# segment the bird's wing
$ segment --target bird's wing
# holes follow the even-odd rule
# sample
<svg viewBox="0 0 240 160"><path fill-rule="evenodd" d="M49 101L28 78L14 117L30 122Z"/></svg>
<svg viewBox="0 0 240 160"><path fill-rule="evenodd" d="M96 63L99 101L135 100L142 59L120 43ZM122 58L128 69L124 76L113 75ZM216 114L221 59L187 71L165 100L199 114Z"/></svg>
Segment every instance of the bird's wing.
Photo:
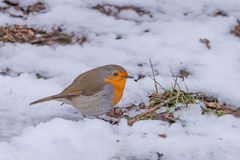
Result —
<svg viewBox="0 0 240 160"><path fill-rule="evenodd" d="M59 94L56 96L58 97L64 98L68 98L81 95L90 96L95 94L102 90L106 83L101 80L96 79L99 78L95 73L88 72L88 74L82 74L75 79L70 85Z"/></svg>
<svg viewBox="0 0 240 160"><path fill-rule="evenodd" d="M31 103L31 105L34 104L46 101L54 100L62 98L69 98L82 95L87 96L91 96L101 91L104 87L106 85L104 81L99 79L100 77L96 74L99 72L95 71L99 69L95 69L90 71L89 71L82 74L75 78L75 80L65 89L60 93L56 95L51 96L40 99Z"/></svg>

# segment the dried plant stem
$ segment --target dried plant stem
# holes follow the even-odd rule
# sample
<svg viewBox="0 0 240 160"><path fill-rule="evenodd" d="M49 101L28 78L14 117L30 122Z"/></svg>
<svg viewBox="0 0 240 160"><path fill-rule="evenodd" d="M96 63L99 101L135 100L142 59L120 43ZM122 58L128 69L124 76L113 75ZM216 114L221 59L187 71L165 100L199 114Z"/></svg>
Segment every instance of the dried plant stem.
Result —
<svg viewBox="0 0 240 160"><path fill-rule="evenodd" d="M131 126L137 121L143 117L155 111L161 107L165 105L176 98L178 96L175 96L163 102L156 106L151 108L145 112L138 115L129 119L128 121L128 125Z"/></svg>
<svg viewBox="0 0 240 160"><path fill-rule="evenodd" d="M160 88L165 91L167 90L157 81L155 81ZM151 76L150 78L154 81L154 80Z"/></svg>
<svg viewBox="0 0 240 160"><path fill-rule="evenodd" d="M177 75L175 80L174 81L173 90L176 90L176 86L178 85L177 79L178 80L179 75Z"/></svg>
<svg viewBox="0 0 240 160"><path fill-rule="evenodd" d="M154 71L151 59L149 59L150 64L152 72L154 82L155 86L155 92L158 93L158 89L157 85Z"/></svg>
<svg viewBox="0 0 240 160"><path fill-rule="evenodd" d="M188 94L189 92L189 90L185 82L185 87Z"/></svg>

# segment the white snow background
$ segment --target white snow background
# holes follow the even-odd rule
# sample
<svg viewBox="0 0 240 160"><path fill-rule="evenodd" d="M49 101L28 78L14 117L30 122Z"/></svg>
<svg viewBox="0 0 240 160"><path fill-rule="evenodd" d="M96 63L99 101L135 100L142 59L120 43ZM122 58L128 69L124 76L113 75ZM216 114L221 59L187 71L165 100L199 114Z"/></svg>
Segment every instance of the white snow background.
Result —
<svg viewBox="0 0 240 160"><path fill-rule="evenodd" d="M0 13L0 25L13 24L26 24L30 26L49 30L53 27L60 26L67 32L87 36L87 41L83 46L76 44L64 46L59 45L49 46L36 46L28 44L16 44L0 43L0 69L9 67L15 72L24 73L19 76L0 76L0 160L130 160L239 160L240 142L240 120L229 115L219 117L206 115L202 115L200 107L193 107L180 112L181 117L186 123L184 127L179 122L171 125L161 121L140 121L130 127L124 119L119 125L112 125L99 119L80 119L80 115L69 105L60 106L58 102L43 103L35 106L29 106L30 102L39 98L57 93L64 89L79 74L96 67L107 64L119 64L128 70L131 75L135 76L140 73L150 74L148 59L152 59L154 66L159 72L157 79L163 86L170 87L173 79L172 74L178 72L182 68L189 70L193 74L185 81L190 91L202 91L234 106L239 106L240 100L240 39L229 33L240 17L240 0L136 0L132 1L122 0L46 0L47 12L32 14L25 20L10 17L5 14ZM126 89L121 102L118 106L145 101L147 94L152 92L154 88L152 80L148 77L136 82L129 80L126 85ZM147 15L140 16L131 11L126 11L120 14L120 19L105 15L91 8L99 4L107 4L116 5L134 5L151 12L152 17ZM207 38L211 43L211 50L207 49L198 39ZM34 73L43 73L51 77L49 80L37 79ZM217 9L226 12L229 16L212 16ZM19 0L21 5L26 6L35 2L35 0ZM167 138L160 138L158 134L166 134ZM144 63L143 67L137 67L138 63ZM116 39L117 35L122 35L122 39ZM1 1L0 5L4 5Z"/></svg>

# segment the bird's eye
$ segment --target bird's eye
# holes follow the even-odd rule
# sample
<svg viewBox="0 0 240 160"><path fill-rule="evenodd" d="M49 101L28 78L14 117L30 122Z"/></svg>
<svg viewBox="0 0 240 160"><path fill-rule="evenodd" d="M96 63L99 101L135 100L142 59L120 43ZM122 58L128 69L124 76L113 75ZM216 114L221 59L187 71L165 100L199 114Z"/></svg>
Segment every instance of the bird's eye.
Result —
<svg viewBox="0 0 240 160"><path fill-rule="evenodd" d="M118 72L113 72L113 76L118 76Z"/></svg>

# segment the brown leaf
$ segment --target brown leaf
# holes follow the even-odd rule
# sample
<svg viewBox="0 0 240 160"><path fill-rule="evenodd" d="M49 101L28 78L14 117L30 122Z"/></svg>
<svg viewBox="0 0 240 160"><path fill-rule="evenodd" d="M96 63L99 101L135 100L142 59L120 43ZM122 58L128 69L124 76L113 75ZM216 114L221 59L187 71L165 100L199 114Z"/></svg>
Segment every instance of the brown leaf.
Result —
<svg viewBox="0 0 240 160"><path fill-rule="evenodd" d="M154 120L160 120L165 121L171 123L175 123L176 119L172 113L164 112L162 113L157 113L154 118Z"/></svg>
<svg viewBox="0 0 240 160"><path fill-rule="evenodd" d="M35 4L28 6L26 12L27 14L35 12L39 12L45 10L46 9L44 3L40 2L36 2Z"/></svg>
<svg viewBox="0 0 240 160"><path fill-rule="evenodd" d="M240 37L240 24L239 24L235 26L233 30L232 29L230 33L236 35L234 36Z"/></svg>
<svg viewBox="0 0 240 160"><path fill-rule="evenodd" d="M221 109L221 105L218 104L220 103L212 102L205 102L206 107L212 109L217 110Z"/></svg>
<svg viewBox="0 0 240 160"><path fill-rule="evenodd" d="M214 12L213 16L216 17L218 16L227 17L229 16L226 12L221 10L218 10Z"/></svg>
<svg viewBox="0 0 240 160"><path fill-rule="evenodd" d="M165 134L159 134L158 136L165 139L166 137L167 139L167 135Z"/></svg>
<svg viewBox="0 0 240 160"><path fill-rule="evenodd" d="M107 116L114 117L114 118L118 118L122 117L123 113L123 111L119 108L116 107L112 109L107 113Z"/></svg>
<svg viewBox="0 0 240 160"><path fill-rule="evenodd" d="M240 118L240 110L236 111L231 113L234 117Z"/></svg>
<svg viewBox="0 0 240 160"><path fill-rule="evenodd" d="M8 0L4 0L3 2L8 5L11 6L18 6L19 4L15 1Z"/></svg>
<svg viewBox="0 0 240 160"><path fill-rule="evenodd" d="M190 77L188 76L192 74L191 73L185 69L181 69L178 74L178 75L182 80L183 82L185 79L186 78Z"/></svg>
<svg viewBox="0 0 240 160"><path fill-rule="evenodd" d="M203 38L199 39L200 42L204 44L205 44L205 45L210 51L211 47L210 42L207 38Z"/></svg>
<svg viewBox="0 0 240 160"><path fill-rule="evenodd" d="M46 75L47 74L40 73L36 73L35 75L37 79L44 79L45 80L50 78L52 78Z"/></svg>
<svg viewBox="0 0 240 160"><path fill-rule="evenodd" d="M103 5L99 5L92 7L93 9L97 10L103 14L107 15L108 16L112 16L116 18L116 19L120 19L119 15L121 11L125 11L130 10L136 12L139 16L148 15L150 17L152 17L152 14L148 11L142 9L142 8L130 5L123 6L119 6L107 4Z"/></svg>

